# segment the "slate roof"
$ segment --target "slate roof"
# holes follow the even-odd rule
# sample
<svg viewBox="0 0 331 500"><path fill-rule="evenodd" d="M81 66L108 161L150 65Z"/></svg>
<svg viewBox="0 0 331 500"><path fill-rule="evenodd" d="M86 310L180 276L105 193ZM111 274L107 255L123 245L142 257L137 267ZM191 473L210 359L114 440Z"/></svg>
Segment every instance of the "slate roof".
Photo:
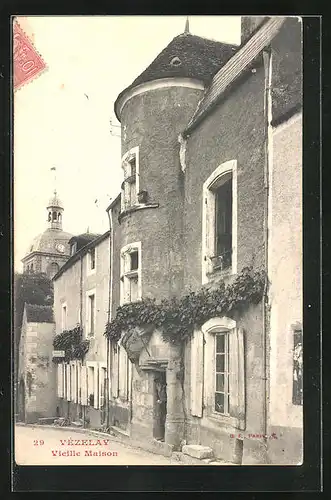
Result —
<svg viewBox="0 0 331 500"><path fill-rule="evenodd" d="M51 306L36 305L25 303L25 307L27 322L30 323L53 323L54 321L53 314L53 310Z"/></svg>
<svg viewBox="0 0 331 500"><path fill-rule="evenodd" d="M82 233L84 234L77 235L72 237L69 241L69 245L70 245L76 242L77 244L77 251L79 250L89 243L95 240L101 236L100 234L88 233Z"/></svg>
<svg viewBox="0 0 331 500"><path fill-rule="evenodd" d="M94 238L83 246L80 247L62 266L57 273L53 276L52 280L54 281L58 278L69 268L91 249L95 247L104 240L110 236L110 230L101 235L93 235ZM75 237L70 240L73 242L75 238L79 238L79 237L84 235L80 235ZM92 234L87 232L85 235L90 235Z"/></svg>
<svg viewBox="0 0 331 500"><path fill-rule="evenodd" d="M183 33L175 37L168 45L140 75L134 80L132 84L120 93L115 103L115 114L119 120L119 117L116 110L118 101L128 90L141 84L153 80L174 77L184 77L197 79L208 85L216 72L231 58L239 47L233 45L211 40L187 33ZM170 63L174 58L178 58L180 62L178 65Z"/></svg>

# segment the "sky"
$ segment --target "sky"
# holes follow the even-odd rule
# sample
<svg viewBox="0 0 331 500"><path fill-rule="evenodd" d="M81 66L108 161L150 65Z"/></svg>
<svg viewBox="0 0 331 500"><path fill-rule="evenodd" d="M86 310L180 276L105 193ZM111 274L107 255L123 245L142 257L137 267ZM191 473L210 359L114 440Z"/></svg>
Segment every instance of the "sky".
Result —
<svg viewBox="0 0 331 500"><path fill-rule="evenodd" d="M63 229L71 234L80 234L87 230L101 234L108 230L107 207L120 191L122 176L119 128L114 126L111 133L110 119L118 127L113 108L117 95L142 72L173 38L184 31L186 16L85 16L79 17L39 16L35 17L16 18L21 27L29 37L47 65L47 70L14 93L14 266L16 271L22 271L21 259L27 252L33 238L47 228L47 218L46 205L55 187L64 206ZM189 16L190 33L211 39L236 44L240 44L240 16ZM56 180L53 173L51 167L56 167Z"/></svg>

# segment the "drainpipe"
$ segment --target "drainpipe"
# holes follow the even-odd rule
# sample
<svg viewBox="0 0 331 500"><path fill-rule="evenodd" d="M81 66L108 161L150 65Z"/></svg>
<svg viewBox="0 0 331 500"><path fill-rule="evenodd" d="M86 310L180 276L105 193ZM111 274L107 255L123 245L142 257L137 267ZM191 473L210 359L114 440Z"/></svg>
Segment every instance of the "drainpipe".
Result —
<svg viewBox="0 0 331 500"><path fill-rule="evenodd" d="M114 241L113 234L113 224L112 213L111 211L107 211L108 218L109 222L110 236L110 247L109 245L110 250L109 263L110 267L109 284L108 309L108 324L111 319L112 298L113 272L113 265L112 265ZM106 374L107 374L106 380L107 400L107 418L106 416L107 428L111 427L110 426L110 400L109 402L110 376L111 365L110 361L111 359L110 352L111 344L107 336L107 370Z"/></svg>
<svg viewBox="0 0 331 500"><path fill-rule="evenodd" d="M269 341L268 337L269 329L269 306L268 301L269 291L268 268L268 260L269 220L269 187L270 183L269 179L270 161L270 150L272 129L271 125L272 113L271 87L272 69L272 57L271 46L263 52L263 57L265 74L264 111L265 122L264 126L265 140L265 158L264 183L264 258L266 275L263 297L263 327L262 344L263 352L262 354L263 364L263 430L265 451L267 459L267 447L268 443L267 434L268 427L267 423L268 413L268 402L269 388L267 383L268 379L268 371L269 361L267 355Z"/></svg>
<svg viewBox="0 0 331 500"><path fill-rule="evenodd" d="M79 319L81 331L82 331L83 327L82 314L83 316L83 263L82 254L80 257L80 315ZM83 428L85 428L85 405L81 405L83 406L82 414L83 418ZM82 388L81 391L82 393Z"/></svg>

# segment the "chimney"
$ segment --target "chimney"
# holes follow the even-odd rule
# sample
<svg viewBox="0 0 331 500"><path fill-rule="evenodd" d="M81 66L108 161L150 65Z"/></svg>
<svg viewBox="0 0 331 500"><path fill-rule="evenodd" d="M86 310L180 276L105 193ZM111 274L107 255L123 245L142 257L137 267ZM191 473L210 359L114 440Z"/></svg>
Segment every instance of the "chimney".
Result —
<svg viewBox="0 0 331 500"><path fill-rule="evenodd" d="M246 42L258 29L268 18L269 17L263 16L242 16L241 19L241 45L245 44Z"/></svg>

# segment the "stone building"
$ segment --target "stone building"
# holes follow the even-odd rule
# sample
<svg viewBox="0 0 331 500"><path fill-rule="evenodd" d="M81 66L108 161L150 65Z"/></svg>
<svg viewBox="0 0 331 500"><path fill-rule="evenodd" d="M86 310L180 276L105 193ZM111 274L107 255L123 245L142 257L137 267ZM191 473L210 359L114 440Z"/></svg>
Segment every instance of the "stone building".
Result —
<svg viewBox="0 0 331 500"><path fill-rule="evenodd" d="M59 333L66 301L74 304L67 328L73 328L78 321L87 335L85 296L90 287L103 297L98 325L99 347L91 344L81 364L100 363L93 373L84 367L73 390L84 408L89 407L90 425L100 426L103 416L96 395L99 385L94 374L108 381L108 389L98 389L108 399L106 425L122 430L148 447L169 454L175 449L197 456L211 456L239 464L299 464L302 460L302 351L301 144L302 138L301 107L301 21L296 18L243 17L242 22L242 44L238 47L194 36L187 31L176 37L132 84L120 93L115 103L115 113L121 124L123 181L120 195L108 206L111 234L102 243L105 247L99 279L91 286L84 275L87 265L78 262L89 257L85 247L73 255L54 278L56 328ZM201 323L194 323L193 334L178 343L169 341L170 325L156 326L146 313L135 325L133 321L107 344L102 338L105 324L123 324L125 314L132 317L139 304L176 303L189 294L215 299L222 292L233 305L225 315L220 305ZM247 300L245 286L257 272L265 277L258 300ZM59 368L59 396L67 402L70 368ZM87 401L86 369L93 382L94 399ZM181 315L182 326L191 319Z"/></svg>
<svg viewBox="0 0 331 500"><path fill-rule="evenodd" d="M175 38L141 75L116 99L115 112L122 125L122 162L124 177L121 194L109 207L112 223L113 253L112 257L113 317L118 305L150 298L158 301L198 290L202 287L213 289L221 281L231 284L245 266L264 270L272 281L260 303L228 317L214 316L194 332L193 338L184 344L184 383L182 379L179 350L163 341L159 330L141 332L140 351L132 368L132 377L126 384L132 389L128 429L132 436L141 436L147 442L164 441L163 448L180 447L183 440L189 445L202 445L210 448L216 457L239 463L299 463L302 458L302 406L292 398L294 333L301 326L301 136L301 22L295 18L242 18L243 44L238 47L202 39L187 32ZM158 386L161 381L166 389L166 405L158 406ZM119 369L120 377L127 377L128 371ZM118 362L115 352L111 367Z"/></svg>
<svg viewBox="0 0 331 500"><path fill-rule="evenodd" d="M87 233L71 238L70 245L71 256L53 278L54 288L54 313L56 326L55 339L64 334L71 339L69 347L55 345L54 349L59 351L70 350L72 345L85 343L87 350L86 356L74 355L67 359L63 356L53 360L57 363L57 385L58 409L60 416L67 417L74 421L81 421L84 426L100 427L105 424L106 413L105 406L107 400L105 392L106 388L107 342L104 333L106 324L109 319L110 236L109 231L102 235Z"/></svg>
<svg viewBox="0 0 331 500"><path fill-rule="evenodd" d="M21 334L19 354L18 393L18 404L19 420L29 423L35 423L41 418L55 417L56 412L56 371L52 361L53 341L55 326L53 316L53 311L51 306L42 306L26 304L24 310Z"/></svg>
<svg viewBox="0 0 331 500"><path fill-rule="evenodd" d="M48 277L52 278L69 257L70 254L68 242L72 235L64 231L62 227L64 207L55 190L54 194L49 201L47 207L47 216L48 228L42 233L35 237L28 249L27 253L22 260L23 264L23 272L39 272L46 273Z"/></svg>

